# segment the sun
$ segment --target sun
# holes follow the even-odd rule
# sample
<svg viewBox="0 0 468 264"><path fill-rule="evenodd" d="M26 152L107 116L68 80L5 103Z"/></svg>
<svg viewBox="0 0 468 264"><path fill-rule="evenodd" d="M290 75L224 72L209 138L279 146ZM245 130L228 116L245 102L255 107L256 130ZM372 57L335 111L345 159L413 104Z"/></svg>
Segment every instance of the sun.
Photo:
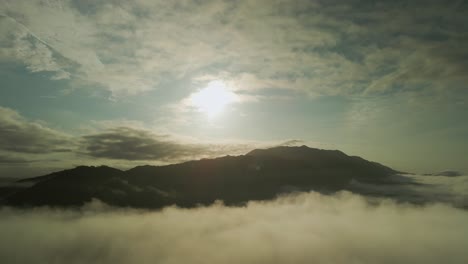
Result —
<svg viewBox="0 0 468 264"><path fill-rule="evenodd" d="M207 86L199 91L193 94L190 99L192 105L196 107L199 111L204 113L211 117L217 116L219 114L224 110L227 105L235 101L237 97L234 93L230 91L224 82L218 80L209 82Z"/></svg>

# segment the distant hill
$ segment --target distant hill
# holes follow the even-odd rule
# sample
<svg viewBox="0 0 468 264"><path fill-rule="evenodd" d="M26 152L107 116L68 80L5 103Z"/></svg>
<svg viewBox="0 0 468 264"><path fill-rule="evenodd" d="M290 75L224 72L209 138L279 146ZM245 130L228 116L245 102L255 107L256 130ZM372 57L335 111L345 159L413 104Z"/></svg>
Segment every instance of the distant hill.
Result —
<svg viewBox="0 0 468 264"><path fill-rule="evenodd" d="M19 206L37 206L41 205L58 206L79 206L95 198L112 205L145 208L158 208L174 204L185 207L191 207L203 204L209 204L217 200L221 200L230 205L241 204L251 200L262 200L271 199L282 193L297 190L304 191L315 190L325 192L332 192L344 189L354 179L364 182L377 183L398 172L380 164L365 160L359 157L349 156L340 151L316 149L302 146L300 147L278 147L267 149L257 149L240 156L228 156L212 159L206 159L165 166L140 166L124 171L105 166L95 167L82 166L38 177L21 180L23 182L38 182L32 186L4 197L4 204Z"/></svg>

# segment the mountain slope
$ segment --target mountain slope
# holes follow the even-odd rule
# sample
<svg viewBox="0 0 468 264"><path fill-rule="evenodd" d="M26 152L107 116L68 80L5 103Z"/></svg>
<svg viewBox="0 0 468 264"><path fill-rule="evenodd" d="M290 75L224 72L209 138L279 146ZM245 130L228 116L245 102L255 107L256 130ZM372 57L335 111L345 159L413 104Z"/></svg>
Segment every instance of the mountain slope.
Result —
<svg viewBox="0 0 468 264"><path fill-rule="evenodd" d="M126 171L122 171L108 167L80 167L43 176L29 179L31 181L40 181L34 186L7 197L5 201L9 205L26 206L46 205L59 206L77 206L96 198L112 205L151 208L158 208L173 204L190 208L199 204L209 204L217 200L222 200L228 204L238 204L253 200L271 199L281 193L293 190L317 190L326 192L340 190L346 188L352 179L370 182L378 182L384 180L386 176L397 173L393 170L377 163L367 161L361 158L348 156L340 151L314 149L303 146L301 147L279 147L268 149L258 149L241 156L229 156L212 159L206 159L165 166L140 166Z"/></svg>

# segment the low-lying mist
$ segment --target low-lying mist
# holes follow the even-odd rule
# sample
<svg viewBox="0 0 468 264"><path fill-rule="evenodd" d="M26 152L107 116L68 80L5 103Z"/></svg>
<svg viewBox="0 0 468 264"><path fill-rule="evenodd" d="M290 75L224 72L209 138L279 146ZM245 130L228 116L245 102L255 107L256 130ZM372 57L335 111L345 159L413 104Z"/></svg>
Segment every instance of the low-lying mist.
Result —
<svg viewBox="0 0 468 264"><path fill-rule="evenodd" d="M390 182L386 184L372 184L353 181L349 189L360 194L366 194L389 197L399 201L409 202L418 204L425 203L434 203L441 202L450 204L456 207L468 209L468 175L463 175L455 177L434 176L426 175L395 175L390 178Z"/></svg>
<svg viewBox="0 0 468 264"><path fill-rule="evenodd" d="M285 196L269 202L250 202L244 207L227 207L219 203L206 207L187 209L171 207L158 211L112 208L98 201L94 201L77 210L65 210L49 208L38 208L26 210L7 208L0 209L0 263L165 263L170 264L183 263L365 263L468 263L468 212L443 204L433 204L422 206L395 203L389 200L371 200L344 191L330 197L312 192Z"/></svg>

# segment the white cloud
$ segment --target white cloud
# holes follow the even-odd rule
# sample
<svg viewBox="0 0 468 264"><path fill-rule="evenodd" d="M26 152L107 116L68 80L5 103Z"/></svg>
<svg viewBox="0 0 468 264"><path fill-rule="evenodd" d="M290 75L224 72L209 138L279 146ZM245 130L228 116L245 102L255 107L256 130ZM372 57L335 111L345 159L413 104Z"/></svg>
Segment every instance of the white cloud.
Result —
<svg viewBox="0 0 468 264"><path fill-rule="evenodd" d="M71 78L77 86L96 85L118 95L138 93L158 88L162 79L195 78L205 75L216 75L227 72L230 77L242 83L242 89L278 87L303 91L312 94L338 94L383 93L394 90L396 85L404 90L423 85L429 90L433 86L440 91L445 86L457 87L466 82L466 63L460 60L466 53L463 48L466 41L458 26L464 21L465 10L456 6L442 6L436 3L427 3L418 14L411 14L415 6L403 8L397 4L386 3L379 7L368 4L361 5L369 10L365 12L350 3L322 3L314 1L271 2L267 1L185 1L181 3L142 0L129 2L117 1L102 2L76 1L15 1L3 0L1 38L4 43L3 59L15 58L21 61L32 71L52 71L52 79ZM253 83L244 83L245 78L259 80ZM428 19L437 16L441 18L439 23ZM11 50L21 51L12 55Z"/></svg>
<svg viewBox="0 0 468 264"><path fill-rule="evenodd" d="M40 72L44 71L48 72L52 72L51 78L55 80L62 79L68 79L70 76L66 66L62 64L56 53L48 44L37 36L21 23L15 19L2 13L0 17L0 22L2 41L2 48L3 50L0 58L4 61L17 59L24 63L30 72Z"/></svg>
<svg viewBox="0 0 468 264"><path fill-rule="evenodd" d="M253 202L244 207L228 207L218 204L208 207L192 209L167 208L159 212L112 208L95 201L78 211L41 208L27 210L4 208L0 210L1 254L3 262L10 263L202 263L416 263L465 263L468 225L468 212L440 204L418 207L385 201L372 205L361 197L347 193L341 193L334 196L324 196L313 192L281 198L270 202Z"/></svg>

